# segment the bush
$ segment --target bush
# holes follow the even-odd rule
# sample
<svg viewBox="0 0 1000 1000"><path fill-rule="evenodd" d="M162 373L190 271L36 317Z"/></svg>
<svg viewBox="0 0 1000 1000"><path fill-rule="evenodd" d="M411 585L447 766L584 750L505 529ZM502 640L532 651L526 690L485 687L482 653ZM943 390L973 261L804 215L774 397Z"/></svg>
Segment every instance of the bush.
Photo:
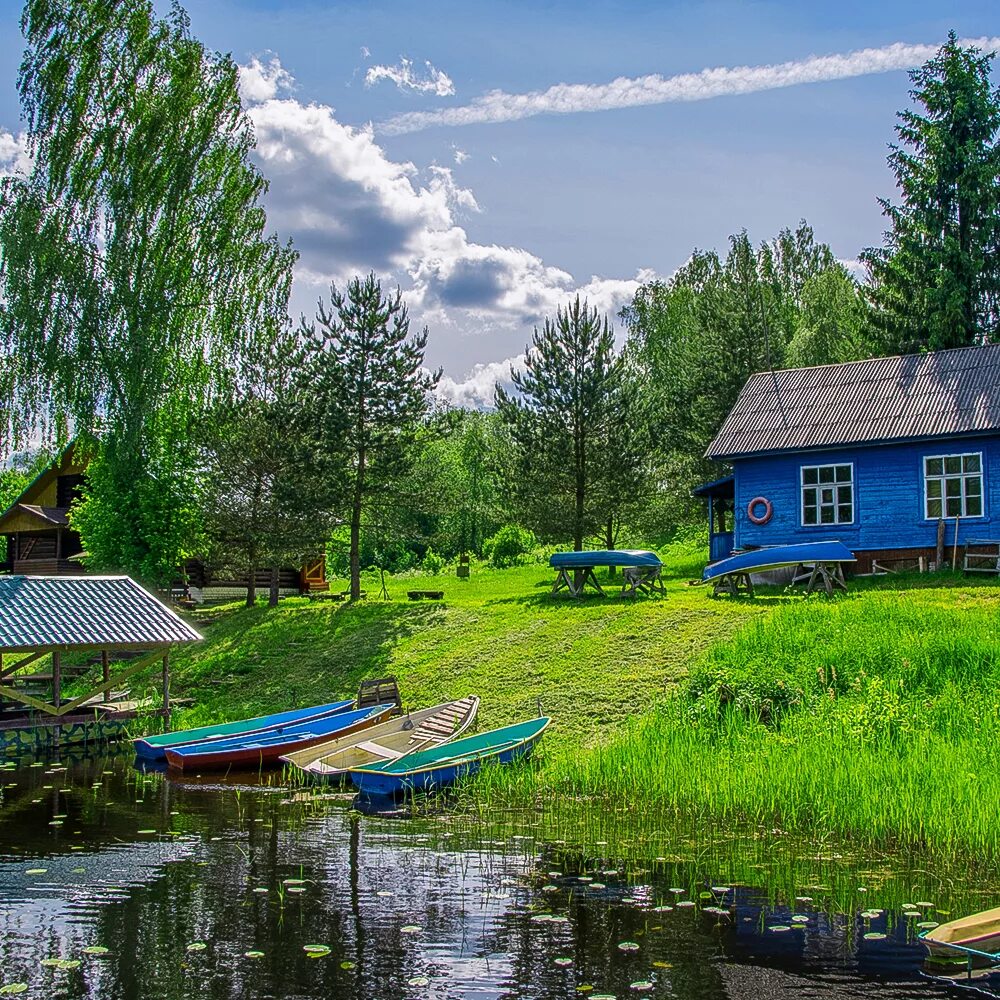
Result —
<svg viewBox="0 0 1000 1000"><path fill-rule="evenodd" d="M422 563L423 570L432 575L436 575L442 571L446 562L444 557L434 552L433 548L428 547L424 556Z"/></svg>
<svg viewBox="0 0 1000 1000"><path fill-rule="evenodd" d="M517 565L530 553L536 544L536 538L532 532L517 525L509 524L501 528L491 537L485 540L483 546L484 555L494 567L502 568Z"/></svg>

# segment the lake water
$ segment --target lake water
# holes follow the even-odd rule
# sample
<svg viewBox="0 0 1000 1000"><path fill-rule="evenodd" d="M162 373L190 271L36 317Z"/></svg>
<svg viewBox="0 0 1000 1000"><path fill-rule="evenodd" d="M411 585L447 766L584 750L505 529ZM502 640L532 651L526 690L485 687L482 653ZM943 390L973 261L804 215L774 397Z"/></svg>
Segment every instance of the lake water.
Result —
<svg viewBox="0 0 1000 1000"><path fill-rule="evenodd" d="M682 835L652 818L631 817L628 839L612 816L593 815L575 826L543 814L480 819L449 814L418 818L360 814L347 793L136 773L128 756L76 759L64 754L60 763L21 761L0 768L0 986L28 997L175 1000L257 998L581 998L618 997L736 998L947 997L970 993L924 974L915 926L940 915L937 909L993 903L990 886L957 884L955 873L934 875L919 858L860 863L820 852L784 859L780 831L763 831L739 841L692 829ZM857 907L884 912L864 918Z"/></svg>

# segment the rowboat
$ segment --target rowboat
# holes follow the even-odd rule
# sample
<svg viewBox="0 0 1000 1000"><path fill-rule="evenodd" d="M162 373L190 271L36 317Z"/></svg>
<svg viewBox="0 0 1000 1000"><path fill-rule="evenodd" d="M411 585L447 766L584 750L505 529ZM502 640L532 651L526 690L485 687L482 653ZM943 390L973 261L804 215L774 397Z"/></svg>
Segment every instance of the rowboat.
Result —
<svg viewBox="0 0 1000 1000"><path fill-rule="evenodd" d="M447 786L459 778L476 772L485 764L506 764L528 755L551 721L548 717L535 719L468 737L427 750L419 750L390 761L351 769L349 774L354 784L363 794L387 796L410 790L423 790Z"/></svg>
<svg viewBox="0 0 1000 1000"><path fill-rule="evenodd" d="M856 561L854 554L840 541L822 541L816 542L772 546L739 553L705 567L701 582L710 582L720 577L737 573L759 573L806 564L827 563L847 563Z"/></svg>
<svg viewBox="0 0 1000 1000"><path fill-rule="evenodd" d="M920 937L933 957L954 959L968 956L997 959L1000 952L1000 906L947 922L921 933Z"/></svg>
<svg viewBox="0 0 1000 1000"><path fill-rule="evenodd" d="M247 734L226 740L198 743L166 749L167 759L169 767L184 770L213 769L232 767L262 767L276 764L280 756L296 749L304 749L339 735L348 735L371 727L383 721L395 709L394 705L385 704L301 722L254 734Z"/></svg>
<svg viewBox="0 0 1000 1000"><path fill-rule="evenodd" d="M138 738L133 741L137 757L148 760L166 760L166 749L210 740L222 740L264 732L291 724L319 719L347 711L353 707L354 701L347 700L273 714L249 719Z"/></svg>
<svg viewBox="0 0 1000 1000"><path fill-rule="evenodd" d="M332 779L345 776L349 770L399 758L416 750L430 749L449 742L460 736L470 727L476 716L480 701L475 695L424 709L382 723L360 734L339 736L310 748L283 755L280 759L318 777Z"/></svg>

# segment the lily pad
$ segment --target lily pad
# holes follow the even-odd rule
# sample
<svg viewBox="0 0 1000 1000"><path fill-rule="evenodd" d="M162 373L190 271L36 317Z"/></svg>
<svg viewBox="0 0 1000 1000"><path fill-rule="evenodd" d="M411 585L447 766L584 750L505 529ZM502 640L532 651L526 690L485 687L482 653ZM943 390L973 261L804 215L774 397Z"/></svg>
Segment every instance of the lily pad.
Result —
<svg viewBox="0 0 1000 1000"><path fill-rule="evenodd" d="M424 987L430 985L430 979L425 976L416 976L408 979L408 985L415 987Z"/></svg>
<svg viewBox="0 0 1000 1000"><path fill-rule="evenodd" d="M303 951L311 958L322 958L327 956L332 952L329 946L321 944L308 944L303 946Z"/></svg>
<svg viewBox="0 0 1000 1000"><path fill-rule="evenodd" d="M16 995L25 993L29 989L28 984L21 982L17 982L4 985L5 986L0 987L0 994L7 995Z"/></svg>
<svg viewBox="0 0 1000 1000"><path fill-rule="evenodd" d="M35 868L33 869L28 869L26 872L27 875L39 875L44 874L49 870L45 868Z"/></svg>
<svg viewBox="0 0 1000 1000"><path fill-rule="evenodd" d="M198 952L206 950L207 946L206 942L196 941L187 945L186 950L189 952Z"/></svg>
<svg viewBox="0 0 1000 1000"><path fill-rule="evenodd" d="M349 960L345 960L340 963L340 968L346 971L353 970L356 966L354 962Z"/></svg>
<svg viewBox="0 0 1000 1000"><path fill-rule="evenodd" d="M568 957L558 957L554 959L554 963L556 966L565 967L571 966L573 963L573 959Z"/></svg>
<svg viewBox="0 0 1000 1000"><path fill-rule="evenodd" d="M871 941L883 940L886 938L886 934L879 932L868 932L864 934L864 939Z"/></svg>
<svg viewBox="0 0 1000 1000"><path fill-rule="evenodd" d="M421 932L423 928L419 925L409 924L401 927L400 929L401 933L408 934L417 934Z"/></svg>
<svg viewBox="0 0 1000 1000"><path fill-rule="evenodd" d="M103 956L109 954L109 949L103 946L89 946L82 949L83 954L95 956Z"/></svg>
<svg viewBox="0 0 1000 1000"><path fill-rule="evenodd" d="M639 992L648 992L654 988L654 983L647 980L643 980L641 981L637 981L630 983L630 989Z"/></svg>
<svg viewBox="0 0 1000 1000"><path fill-rule="evenodd" d="M619 943L617 947L621 951L628 953L633 953L639 951L639 944L633 941L624 941Z"/></svg>
<svg viewBox="0 0 1000 1000"><path fill-rule="evenodd" d="M262 958L266 955L263 951L255 950L250 950L245 952L244 953L244 957L251 959L258 959Z"/></svg>

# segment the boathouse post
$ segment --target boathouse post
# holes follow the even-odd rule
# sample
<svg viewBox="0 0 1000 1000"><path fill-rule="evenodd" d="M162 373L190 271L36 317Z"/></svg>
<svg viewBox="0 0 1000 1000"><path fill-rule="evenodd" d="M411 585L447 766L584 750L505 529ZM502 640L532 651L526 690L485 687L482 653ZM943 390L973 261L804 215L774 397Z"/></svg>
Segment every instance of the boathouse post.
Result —
<svg viewBox="0 0 1000 1000"><path fill-rule="evenodd" d="M109 654L107 649L101 650L102 674L104 683L108 685L104 690L104 696L105 702L111 702L110 671Z"/></svg>
<svg viewBox="0 0 1000 1000"><path fill-rule="evenodd" d="M169 652L165 652L162 659L162 680L163 702L162 709L164 717L169 723L171 709L170 708L169 681Z"/></svg>
<svg viewBox="0 0 1000 1000"><path fill-rule="evenodd" d="M61 703L61 651L55 650L52 654L52 671L53 697L52 701L55 708L58 709Z"/></svg>

